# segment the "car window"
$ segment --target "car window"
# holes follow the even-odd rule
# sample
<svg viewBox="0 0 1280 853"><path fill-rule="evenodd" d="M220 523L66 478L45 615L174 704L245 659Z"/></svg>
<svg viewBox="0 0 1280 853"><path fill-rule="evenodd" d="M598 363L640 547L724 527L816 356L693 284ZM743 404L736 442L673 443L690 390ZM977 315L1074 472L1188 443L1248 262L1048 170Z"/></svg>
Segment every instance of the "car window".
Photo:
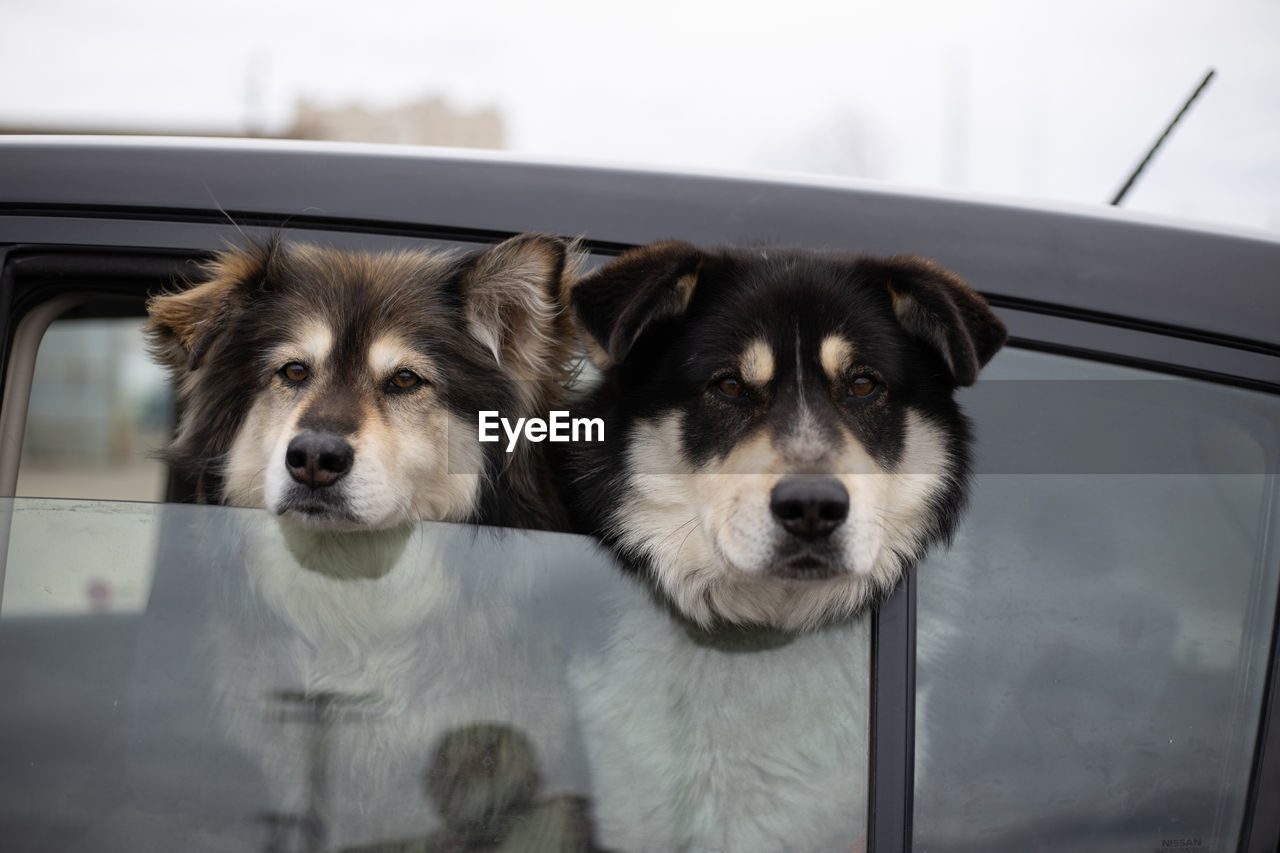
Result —
<svg viewBox="0 0 1280 853"><path fill-rule="evenodd" d="M165 465L154 456L169 438L172 422L172 402L163 370L148 358L140 329L144 319L123 318L55 319L42 337L36 358L17 483L17 495L128 500L162 500L167 476Z"/></svg>
<svg viewBox="0 0 1280 853"><path fill-rule="evenodd" d="M1036 850L1141 853L1156 850L1232 850L1238 844L1263 696L1280 567L1276 470L1280 444L1280 401L1275 396L1041 353L1007 350L991 364L982 382L962 396L978 432L977 475L969 512L954 547L919 566L917 697L914 837L916 851Z"/></svg>
<svg viewBox="0 0 1280 853"><path fill-rule="evenodd" d="M606 665L622 626L657 626L646 642L661 650L664 632L681 630L586 537L423 522L380 535L343 540L362 559L336 563L315 558L317 538L281 525L266 511L195 505L17 498L0 501L9 532L0 619L0 834L14 850L391 850L484 849L587 850L582 839L604 820L628 821L626 808L657 754L684 760L688 734L678 725L655 728L644 752L610 751L609 713L639 702L720 704L724 697L699 694L705 670L661 696L645 695L644 678L617 680ZM858 721L864 746L842 756L848 791L866 791L865 715ZM718 657L749 684L751 649L737 648ZM850 665L868 658L870 642L865 622L849 635ZM848 818L850 845L866 835L860 810ZM805 695L806 720L833 702L820 695ZM784 647L802 665L808 645ZM478 831L495 846L467 847ZM669 831L640 822L629 833ZM793 784L808 784L801 766Z"/></svg>

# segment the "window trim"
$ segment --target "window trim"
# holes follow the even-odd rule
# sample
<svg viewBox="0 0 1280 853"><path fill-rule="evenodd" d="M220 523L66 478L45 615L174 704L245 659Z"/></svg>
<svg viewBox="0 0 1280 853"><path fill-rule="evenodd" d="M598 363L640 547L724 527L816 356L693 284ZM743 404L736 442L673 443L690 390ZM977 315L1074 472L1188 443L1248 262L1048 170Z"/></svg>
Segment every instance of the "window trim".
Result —
<svg viewBox="0 0 1280 853"><path fill-rule="evenodd" d="M0 407L0 501L11 501L15 495L34 373L35 358L41 341L50 324L59 316L87 301L88 295L65 292L35 306L21 317L16 326L7 336L8 346ZM12 512L5 514L0 527L0 604L2 606Z"/></svg>
<svg viewBox="0 0 1280 853"><path fill-rule="evenodd" d="M1273 804L1280 802L1280 593L1275 601L1269 602L1272 609L1271 640L1268 660L1264 668L1266 681L1257 733L1254 738L1254 759L1238 849L1239 853L1275 853L1280 850L1280 812ZM1274 519L1280 512L1280 476L1273 476L1264 512ZM1272 527L1267 532L1271 538L1280 538L1280 533ZM1272 542L1263 542L1263 554L1272 549Z"/></svg>
<svg viewBox="0 0 1280 853"><path fill-rule="evenodd" d="M5 367L4 398L0 410L0 497L11 498L15 496L34 374L35 361L41 341L53 321L67 312L86 303L92 295L84 293L62 293L34 306L21 317L13 331Z"/></svg>
<svg viewBox="0 0 1280 853"><path fill-rule="evenodd" d="M916 710L915 681L916 651L916 567L911 567L895 590L873 614L871 638L871 713L869 723L869 761L867 853L896 853L912 849L914 790L914 743Z"/></svg>

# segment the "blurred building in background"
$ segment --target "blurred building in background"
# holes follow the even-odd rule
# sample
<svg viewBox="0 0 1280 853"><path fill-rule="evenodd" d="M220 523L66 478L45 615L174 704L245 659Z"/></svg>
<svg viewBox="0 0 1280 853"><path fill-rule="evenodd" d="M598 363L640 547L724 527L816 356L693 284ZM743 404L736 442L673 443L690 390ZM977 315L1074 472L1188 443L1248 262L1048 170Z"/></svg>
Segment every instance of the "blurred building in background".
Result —
<svg viewBox="0 0 1280 853"><path fill-rule="evenodd" d="M26 123L0 124L0 134L89 134L276 138L350 142L366 142L491 149L506 148L506 128L502 114L496 108L483 108L470 111L457 108L440 96L426 96L397 106L377 108L355 102L339 106L324 106L303 98L297 99L293 118L281 132L262 132L252 120L237 128L168 128L158 125L127 129L78 124L72 125L42 126Z"/></svg>
<svg viewBox="0 0 1280 853"><path fill-rule="evenodd" d="M331 108L316 105L304 98L298 101L294 121L281 135L286 138L296 139L387 143L497 149L505 148L503 119L496 109L482 109L472 112L458 110L440 97L428 97L396 107L373 109L357 104Z"/></svg>

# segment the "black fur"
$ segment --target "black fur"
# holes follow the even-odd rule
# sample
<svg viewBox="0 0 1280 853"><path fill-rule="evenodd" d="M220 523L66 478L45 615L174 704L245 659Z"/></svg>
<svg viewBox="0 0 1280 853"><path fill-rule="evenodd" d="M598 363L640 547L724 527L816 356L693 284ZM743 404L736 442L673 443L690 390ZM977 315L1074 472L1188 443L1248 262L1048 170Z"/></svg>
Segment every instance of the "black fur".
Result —
<svg viewBox="0 0 1280 853"><path fill-rule="evenodd" d="M915 257L876 259L813 251L744 249L703 250L677 241L633 249L575 285L571 303L581 327L598 346L604 377L575 407L581 415L605 419L605 443L576 445L562 459L567 499L575 528L603 539L629 569L645 574L652 568L647 555L620 543L616 513L625 512L633 474L624 463L638 422L679 414L683 460L696 467L721 458L755 435L785 431L801 394L818 405L817 427L834 442L843 428L890 470L902 460L904 419L910 410L944 430L951 462L946 489L934 497L927 537L930 542L949 540L963 506L970 465L970 426L952 398L957 386L969 384L1006 339L1005 329L976 292L939 266ZM873 399L854 399L828 380L818 362L819 341L834 332L854 343L856 372L873 375L879 384ZM716 382L733 373L745 346L762 339L778 354L774 382L730 399L716 392ZM797 376L795 352L798 345L803 376ZM904 568L919 554L903 555Z"/></svg>

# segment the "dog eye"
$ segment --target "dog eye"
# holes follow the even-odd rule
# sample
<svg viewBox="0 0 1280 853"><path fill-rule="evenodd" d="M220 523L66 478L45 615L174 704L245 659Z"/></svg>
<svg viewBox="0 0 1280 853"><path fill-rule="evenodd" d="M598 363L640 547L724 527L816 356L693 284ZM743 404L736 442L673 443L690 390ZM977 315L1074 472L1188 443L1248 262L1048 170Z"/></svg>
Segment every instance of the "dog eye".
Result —
<svg viewBox="0 0 1280 853"><path fill-rule="evenodd" d="M409 390L418 386L423 382L422 378L412 371L408 369L400 369L395 372L387 383L387 390L390 392Z"/></svg>
<svg viewBox="0 0 1280 853"><path fill-rule="evenodd" d="M723 396L734 399L739 399L744 394L745 388L742 382L735 377L730 376L720 379L715 385L716 390Z"/></svg>
<svg viewBox="0 0 1280 853"><path fill-rule="evenodd" d="M847 387L847 392L850 396L862 398L870 396L879 388L879 384L875 379L870 376L864 375L859 375L852 378Z"/></svg>
<svg viewBox="0 0 1280 853"><path fill-rule="evenodd" d="M277 373L290 383L297 384L303 382L309 377L309 369L305 364L298 362L290 362L283 366Z"/></svg>

